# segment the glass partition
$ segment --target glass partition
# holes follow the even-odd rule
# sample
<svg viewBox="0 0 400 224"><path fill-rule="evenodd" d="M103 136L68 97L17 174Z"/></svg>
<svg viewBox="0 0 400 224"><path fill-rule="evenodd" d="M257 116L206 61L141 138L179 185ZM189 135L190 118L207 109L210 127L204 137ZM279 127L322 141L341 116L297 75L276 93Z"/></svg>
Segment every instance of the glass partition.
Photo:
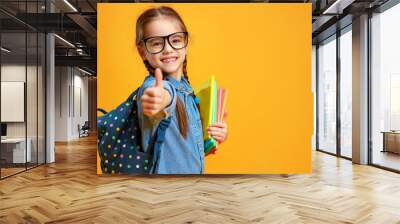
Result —
<svg viewBox="0 0 400 224"><path fill-rule="evenodd" d="M319 45L318 50L318 103L318 149L327 152L336 154L336 36L333 36Z"/></svg>
<svg viewBox="0 0 400 224"><path fill-rule="evenodd" d="M376 14L371 18L372 49L371 62L372 67L371 78L371 120L372 154L370 155L372 164L400 171L400 65L399 61L400 55L400 32L398 28L398 21L400 21L400 4L399 4L382 13Z"/></svg>
<svg viewBox="0 0 400 224"><path fill-rule="evenodd" d="M17 19L17 17L25 15L26 12L31 13L44 13L43 5L46 1L0 1L0 7L10 10L14 10L13 13L6 13L0 10L0 38L1 54L0 61L1 73L0 77L1 103L0 107L1 115L1 135L2 133L0 148L0 178L4 178L36 166L45 163L45 62L46 55L45 50L45 35L35 28Z"/></svg>
<svg viewBox="0 0 400 224"><path fill-rule="evenodd" d="M340 123L340 155L349 158L353 157L352 156L352 37L351 26L348 26L342 33L340 37Z"/></svg>

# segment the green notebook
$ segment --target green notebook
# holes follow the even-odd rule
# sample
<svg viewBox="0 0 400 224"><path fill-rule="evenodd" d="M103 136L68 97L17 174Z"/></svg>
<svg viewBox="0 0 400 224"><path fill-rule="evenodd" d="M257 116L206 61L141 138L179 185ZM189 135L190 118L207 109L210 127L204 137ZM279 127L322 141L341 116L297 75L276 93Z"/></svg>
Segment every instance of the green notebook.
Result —
<svg viewBox="0 0 400 224"><path fill-rule="evenodd" d="M200 114L202 122L203 131L204 149L206 155L215 147L217 146L217 141L208 134L207 129L211 124L216 123L217 119L217 84L214 76L211 76L209 80L197 88L195 89L195 93L199 100Z"/></svg>

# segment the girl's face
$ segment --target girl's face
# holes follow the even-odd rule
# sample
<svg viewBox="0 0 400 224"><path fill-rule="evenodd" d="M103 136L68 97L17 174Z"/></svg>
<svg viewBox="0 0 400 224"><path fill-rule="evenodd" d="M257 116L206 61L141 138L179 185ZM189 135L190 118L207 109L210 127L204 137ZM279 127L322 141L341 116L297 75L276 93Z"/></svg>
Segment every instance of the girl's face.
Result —
<svg viewBox="0 0 400 224"><path fill-rule="evenodd" d="M186 55L186 47L181 49L176 50L170 46L170 45L166 39L164 48L161 52L154 54L149 53L145 48L144 44L141 44L138 49L141 56L143 60L148 60L153 68L160 68L164 72L170 75L182 75L183 62L184 62ZM179 32L184 32L176 19L168 18L162 17L164 18L157 19L146 24L143 30L143 39L156 36L167 36L174 33Z"/></svg>

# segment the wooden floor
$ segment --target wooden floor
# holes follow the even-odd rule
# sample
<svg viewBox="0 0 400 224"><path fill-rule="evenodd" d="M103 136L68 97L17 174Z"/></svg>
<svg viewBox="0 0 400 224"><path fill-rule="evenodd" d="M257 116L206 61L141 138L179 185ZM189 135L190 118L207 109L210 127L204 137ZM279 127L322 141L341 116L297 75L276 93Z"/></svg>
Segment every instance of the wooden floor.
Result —
<svg viewBox="0 0 400 224"><path fill-rule="evenodd" d="M18 167L16 168L0 168L1 170L1 176L2 178L18 173L26 170L26 168L25 167L21 168L22 167Z"/></svg>
<svg viewBox="0 0 400 224"><path fill-rule="evenodd" d="M400 154L398 154L390 152L382 152L378 150L375 150L373 156L373 163L379 165L387 167L398 170L400 170Z"/></svg>
<svg viewBox="0 0 400 224"><path fill-rule="evenodd" d="M96 142L94 138L86 138L83 140L66 144L57 144L56 153L56 163L36 168L0 181L0 223L178 223L356 223L400 223L400 175L369 166L352 165L350 161L345 160L321 153L314 153L314 172L310 175L289 175L288 177L276 175L226 175L208 176L129 177L125 176L107 177L99 177L95 174L96 170L95 164Z"/></svg>
<svg viewBox="0 0 400 224"><path fill-rule="evenodd" d="M1 168L1 178L3 178L19 173L24 171L28 169L32 169L38 166L37 165L36 163L27 163L27 164L25 168L25 164L19 164L18 167L11 167Z"/></svg>

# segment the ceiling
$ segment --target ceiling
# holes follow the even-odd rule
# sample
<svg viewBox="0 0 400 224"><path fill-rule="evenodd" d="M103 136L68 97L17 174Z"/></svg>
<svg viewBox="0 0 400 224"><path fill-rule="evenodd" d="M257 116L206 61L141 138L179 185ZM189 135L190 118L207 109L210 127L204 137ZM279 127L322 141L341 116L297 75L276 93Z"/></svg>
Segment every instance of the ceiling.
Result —
<svg viewBox="0 0 400 224"><path fill-rule="evenodd" d="M36 39L43 40L43 36L35 36L45 32L53 32L58 35L55 39L55 45L56 65L78 66L96 74L96 63L97 53L96 48L97 12L96 10L97 0L37 0L32 1L18 0L0 0L0 21L2 34L1 38L2 46L13 50L6 54L2 51L2 59L14 62L25 60L25 55L28 59L36 57L37 51L42 49L44 44L38 43ZM28 34L25 38L25 30ZM68 41L70 44L66 43L63 39Z"/></svg>
<svg viewBox="0 0 400 224"><path fill-rule="evenodd" d="M56 65L64 65L85 67L95 73L97 53L96 49L97 39L96 33L97 27L97 2L167 2L169 1L133 0L48 0L30 1L20 0L0 0L0 18L2 34L2 45L12 49L15 55L28 53L28 59L30 53L34 53L37 45L36 41L31 40L34 35L29 35L25 41L25 29L29 32L55 32L60 38L55 38L56 52ZM251 0L250 2L287 3L312 3L313 43L317 43L328 36L335 32L337 28L344 27L351 23L352 17L356 16L362 12L376 8L389 0ZM204 0L207 2L234 2L231 0ZM27 49L24 48L27 40L28 45ZM70 44L67 43L61 39L67 40ZM189 2L188 1L178 1L173 2ZM248 2L250 1L237 1L240 2Z"/></svg>

